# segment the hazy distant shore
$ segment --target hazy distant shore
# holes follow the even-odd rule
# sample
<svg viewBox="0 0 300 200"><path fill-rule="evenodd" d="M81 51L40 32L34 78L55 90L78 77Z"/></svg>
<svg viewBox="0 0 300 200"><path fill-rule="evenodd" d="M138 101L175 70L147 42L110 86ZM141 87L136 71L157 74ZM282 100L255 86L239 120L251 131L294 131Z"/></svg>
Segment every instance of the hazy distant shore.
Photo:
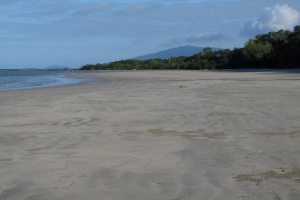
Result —
<svg viewBox="0 0 300 200"><path fill-rule="evenodd" d="M10 200L23 199L88 200L108 199L122 200L141 199L147 200L198 199L230 200L235 199L288 199L295 200L299 198L300 166L299 152L300 132L300 91L299 70L236 70L222 71L134 71L107 73L90 73L74 75L80 78L91 78L105 80L79 84L19 90L0 90L0 199Z"/></svg>

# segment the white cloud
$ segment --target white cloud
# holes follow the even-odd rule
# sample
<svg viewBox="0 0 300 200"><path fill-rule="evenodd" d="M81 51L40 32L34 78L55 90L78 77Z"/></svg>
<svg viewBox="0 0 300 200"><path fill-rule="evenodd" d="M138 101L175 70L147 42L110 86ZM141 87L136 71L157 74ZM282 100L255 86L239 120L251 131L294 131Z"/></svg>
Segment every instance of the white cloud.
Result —
<svg viewBox="0 0 300 200"><path fill-rule="evenodd" d="M82 15L86 15L90 14L104 11L110 9L112 6L108 3L100 3L98 4L92 4L84 8L80 9L77 13L77 14Z"/></svg>
<svg viewBox="0 0 300 200"><path fill-rule="evenodd" d="M266 33L272 31L277 31L281 29L285 30L289 29L290 30L292 29L299 23L300 19L300 12L292 8L287 5L276 5L272 7L267 7L264 12L259 18L259 19L253 21L249 21L245 24L244 29L240 32L244 35L249 36L254 36L261 33Z"/></svg>
<svg viewBox="0 0 300 200"><path fill-rule="evenodd" d="M136 4L130 5L126 7L120 11L121 13L121 14L125 15L129 15L141 13L145 14L143 13L147 12L152 11L159 8L162 4L152 3L138 3L140 4Z"/></svg>
<svg viewBox="0 0 300 200"><path fill-rule="evenodd" d="M222 33L200 33L191 36L174 38L170 40L165 44L161 45L162 46L173 46L185 44L192 44L199 43L203 44L207 43L211 44L213 43L231 39L232 38Z"/></svg>
<svg viewBox="0 0 300 200"><path fill-rule="evenodd" d="M200 33L202 34L197 34L193 36L189 37L185 39L185 42L209 42L218 41L226 39L228 39L228 36L224 35L226 34L218 33Z"/></svg>

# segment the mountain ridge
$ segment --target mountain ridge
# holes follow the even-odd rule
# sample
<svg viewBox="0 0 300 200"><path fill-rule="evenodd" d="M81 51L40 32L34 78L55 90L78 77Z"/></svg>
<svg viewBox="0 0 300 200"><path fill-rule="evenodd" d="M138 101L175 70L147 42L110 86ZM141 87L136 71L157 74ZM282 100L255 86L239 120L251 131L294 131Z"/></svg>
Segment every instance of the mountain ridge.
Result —
<svg viewBox="0 0 300 200"><path fill-rule="evenodd" d="M132 59L140 60L157 59L157 58L164 59L169 59L170 57L191 56L198 53L203 52L203 49L208 47L198 47L194 46L187 45L185 46L181 46L173 48L168 49L154 53L152 53L140 56L135 57ZM221 50L221 48L213 48L209 47L210 48L214 51Z"/></svg>

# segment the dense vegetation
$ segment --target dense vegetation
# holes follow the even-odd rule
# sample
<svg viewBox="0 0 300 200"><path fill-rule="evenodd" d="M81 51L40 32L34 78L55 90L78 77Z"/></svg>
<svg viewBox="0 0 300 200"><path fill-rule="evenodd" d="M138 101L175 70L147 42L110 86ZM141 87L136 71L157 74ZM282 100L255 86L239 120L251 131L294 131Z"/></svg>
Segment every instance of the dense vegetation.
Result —
<svg viewBox="0 0 300 200"><path fill-rule="evenodd" d="M190 70L205 69L243 68L300 68L300 26L296 26L293 31L285 30L281 30L277 32L270 32L266 34L262 34L258 35L253 39L248 40L245 44L243 48L236 48L232 50L229 49L214 51L210 48L206 48L201 52L189 57L172 57L168 59L157 59L143 60L145 61L131 59L112 62L104 64L88 64L81 67L82 70L131 70L138 69L136 70L155 69L186 69Z"/></svg>

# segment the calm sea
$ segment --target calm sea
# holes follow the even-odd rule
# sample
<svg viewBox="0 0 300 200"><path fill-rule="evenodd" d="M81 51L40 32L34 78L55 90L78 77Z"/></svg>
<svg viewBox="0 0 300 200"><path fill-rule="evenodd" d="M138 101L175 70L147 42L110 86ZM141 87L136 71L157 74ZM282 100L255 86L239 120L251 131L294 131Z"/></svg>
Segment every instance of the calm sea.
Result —
<svg viewBox="0 0 300 200"><path fill-rule="evenodd" d="M72 84L81 83L79 82L87 81L86 79L82 79L71 77L68 75L79 73L83 73L80 71L76 71L72 72L72 73L61 70L6 70L0 69L0 90L15 89L31 88L40 87L54 86L61 85Z"/></svg>

